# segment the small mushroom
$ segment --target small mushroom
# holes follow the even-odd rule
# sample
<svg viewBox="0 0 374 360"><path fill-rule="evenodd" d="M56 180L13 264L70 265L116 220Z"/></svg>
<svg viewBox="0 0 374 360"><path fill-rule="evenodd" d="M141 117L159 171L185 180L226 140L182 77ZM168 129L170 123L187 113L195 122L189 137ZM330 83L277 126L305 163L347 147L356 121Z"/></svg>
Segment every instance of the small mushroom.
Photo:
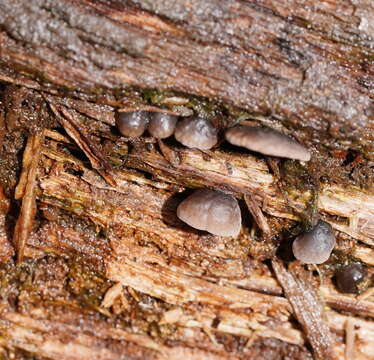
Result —
<svg viewBox="0 0 374 360"><path fill-rule="evenodd" d="M227 141L234 145L244 147L250 150L258 152L262 154L299 160L304 161L309 161L311 156L309 151L303 146L290 137L270 128L257 126L242 126L233 127L227 130L225 134Z"/></svg>
<svg viewBox="0 0 374 360"><path fill-rule="evenodd" d="M174 132L177 121L177 116L165 113L151 113L151 119L149 124L148 131L153 137L161 139L171 136Z"/></svg>
<svg viewBox="0 0 374 360"><path fill-rule="evenodd" d="M292 245L293 254L297 259L306 264L321 264L328 260L336 243L335 235L331 226L323 220L319 220L317 224L309 231L305 232L297 237L294 241Z"/></svg>
<svg viewBox="0 0 374 360"><path fill-rule="evenodd" d="M207 150L213 147L217 142L217 132L209 120L199 117L189 117L182 120L177 123L174 135L177 140L184 145L190 148L197 148L203 150Z"/></svg>
<svg viewBox="0 0 374 360"><path fill-rule="evenodd" d="M183 221L189 225L197 229L207 231L215 235L224 236L236 236L239 234L241 227L241 212L237 200L232 196L219 191L216 191L208 189L202 189L196 191L182 202L180 204L177 209L177 216Z"/></svg>
<svg viewBox="0 0 374 360"><path fill-rule="evenodd" d="M116 114L116 124L121 134L125 136L132 137L137 137L142 135L146 129L149 121L149 113L142 111L137 111L135 112L120 112Z"/></svg>
<svg viewBox="0 0 374 360"><path fill-rule="evenodd" d="M358 284L364 280L366 272L363 266L359 263L351 263L351 264L344 266L340 269L338 271L336 275L336 282L338 287L341 292L348 293L359 293Z"/></svg>

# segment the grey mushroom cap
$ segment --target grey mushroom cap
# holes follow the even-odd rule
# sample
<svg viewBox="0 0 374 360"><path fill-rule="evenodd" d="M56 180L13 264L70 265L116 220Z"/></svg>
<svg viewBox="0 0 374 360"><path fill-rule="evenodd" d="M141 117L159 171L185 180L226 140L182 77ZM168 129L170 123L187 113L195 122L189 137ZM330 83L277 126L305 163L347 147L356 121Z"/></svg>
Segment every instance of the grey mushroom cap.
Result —
<svg viewBox="0 0 374 360"><path fill-rule="evenodd" d="M199 117L189 117L182 120L177 123L174 135L177 140L184 145L190 148L197 148L203 150L207 150L213 147L217 142L217 131L208 119L206 119Z"/></svg>
<svg viewBox="0 0 374 360"><path fill-rule="evenodd" d="M297 259L306 264L322 264L328 260L336 243L336 239L332 228L329 224L322 220L318 220L320 221L310 230L298 236L294 241L292 245L293 254Z"/></svg>
<svg viewBox="0 0 374 360"><path fill-rule="evenodd" d="M116 114L116 124L121 134L125 136L132 137L137 137L142 135L146 129L149 121L149 113L142 111L138 111L136 112L120 112Z"/></svg>
<svg viewBox="0 0 374 360"><path fill-rule="evenodd" d="M165 113L152 113L150 122L148 127L148 131L153 137L161 139L171 136L174 132L178 117L177 116Z"/></svg>
<svg viewBox="0 0 374 360"><path fill-rule="evenodd" d="M250 150L258 152L267 155L287 158L305 161L309 161L311 156L309 150L290 137L270 128L257 126L241 126L236 126L231 128L226 131L225 136L227 141L234 145L244 147Z"/></svg>
<svg viewBox="0 0 374 360"><path fill-rule="evenodd" d="M240 233L241 227L241 212L237 200L232 196L219 191L216 191L208 189L202 189L196 191L182 202L180 204L177 209L177 216L183 221L192 227L196 229L207 231L215 235L224 236L236 236Z"/></svg>

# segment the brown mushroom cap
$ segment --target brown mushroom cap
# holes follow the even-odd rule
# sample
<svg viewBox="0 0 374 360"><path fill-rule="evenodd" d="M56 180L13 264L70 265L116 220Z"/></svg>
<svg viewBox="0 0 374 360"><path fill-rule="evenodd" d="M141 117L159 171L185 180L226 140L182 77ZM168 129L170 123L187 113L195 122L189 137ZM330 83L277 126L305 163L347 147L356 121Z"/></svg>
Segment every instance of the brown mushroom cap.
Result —
<svg viewBox="0 0 374 360"><path fill-rule="evenodd" d="M213 147L217 142L217 132L209 120L199 117L189 117L182 120L177 123L174 135L177 140L184 145L191 148L197 148L203 150L207 150Z"/></svg>
<svg viewBox="0 0 374 360"><path fill-rule="evenodd" d="M351 263L351 264L344 266L340 268L336 275L336 279L337 285L340 291L346 293L358 293L359 290L357 285L365 279L366 273L366 269L359 263Z"/></svg>
<svg viewBox="0 0 374 360"><path fill-rule="evenodd" d="M154 137L162 139L171 136L174 132L177 120L177 116L169 114L163 113L152 113L150 122L148 128L148 132Z"/></svg>
<svg viewBox="0 0 374 360"><path fill-rule="evenodd" d="M232 196L219 191L216 191L208 189L202 189L196 191L182 202L177 209L177 216L183 221L192 227L201 230L207 231L215 235L224 236L236 236L239 234L241 227L241 212L237 200Z"/></svg>
<svg viewBox="0 0 374 360"><path fill-rule="evenodd" d="M142 111L138 111L136 112L120 112L116 114L116 124L118 128L122 135L130 137L137 137L142 135L146 129L149 121L149 113Z"/></svg>
<svg viewBox="0 0 374 360"><path fill-rule="evenodd" d="M328 260L336 243L335 235L331 226L324 221L320 220L311 230L300 235L294 240L292 247L293 253L296 258L297 259L306 264L321 264Z"/></svg>
<svg viewBox="0 0 374 360"><path fill-rule="evenodd" d="M309 161L311 156L308 150L303 146L290 137L270 128L255 126L235 126L235 127L228 129L225 134L226 138L231 144L247 148L247 149L268 155L293 159L304 161Z"/></svg>

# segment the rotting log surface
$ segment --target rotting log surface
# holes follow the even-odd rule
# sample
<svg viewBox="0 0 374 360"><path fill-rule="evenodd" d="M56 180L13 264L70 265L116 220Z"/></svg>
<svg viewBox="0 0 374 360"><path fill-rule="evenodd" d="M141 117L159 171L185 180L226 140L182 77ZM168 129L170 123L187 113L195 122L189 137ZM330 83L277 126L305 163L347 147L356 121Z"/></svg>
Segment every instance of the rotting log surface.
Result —
<svg viewBox="0 0 374 360"><path fill-rule="evenodd" d="M368 1L162 1L0 1L0 117L0 262L0 358L35 359L237 359L350 359L370 359L374 351L374 296L370 288L374 262L373 153L373 5ZM114 129L114 111L119 108L169 111L186 115L195 112L211 118L219 128L247 117L290 133L315 150L312 161L305 166L291 161L268 159L225 146L206 152L184 149L171 140L159 141L146 137L136 140L122 139ZM238 239L222 238L195 231L176 219L175 209L187 189L207 186L231 193L239 199L243 215L243 229ZM288 259L288 268L275 256L302 228L297 221L309 221L316 211L335 228L338 244L329 262L319 267L320 278ZM360 297L338 293L331 278L341 264L354 260L364 263L369 273ZM19 254L28 260L14 266L12 240Z"/></svg>
<svg viewBox="0 0 374 360"><path fill-rule="evenodd" d="M122 166L149 162L152 155L154 165L164 160L153 142L138 143L129 154L130 143L124 140L103 147L112 164L121 166L110 170L116 186L108 184L93 167L90 157L77 156L77 147L82 145L82 155L86 146L56 131L46 130L44 143L34 150L41 153L34 190L37 199L39 218L28 238L24 253L27 258L35 259L19 266L17 271L10 266L3 268L1 328L4 334L3 346L10 351L21 349L44 357L76 359L70 349L75 348L80 358L89 358L96 352L105 359L126 357L132 354L135 359L177 359L182 355L189 359L261 358L262 349L272 349L266 354L270 360L289 354L294 359L308 359L312 357L305 346L305 337L293 321L292 308L268 267L261 259L272 257L276 248L273 241L258 241L245 220L241 236L236 240L201 234L182 224L174 215L184 186L218 186L237 195L249 193L264 197L271 194L263 210L271 232L279 231L281 217L293 216L285 207L283 197L274 189L275 183L264 162L249 155L244 156L216 151L203 155L193 150L179 150L173 147L168 150L180 153L178 165L169 165L167 173L153 171L155 179L148 179L144 174ZM322 270L325 275L322 300L331 307L324 315L334 340L333 355L341 359L345 351L344 341L345 325L348 320L355 324L353 350L359 359L368 359L372 351L373 324L374 312L373 297L358 301L353 297L336 293L328 275L336 261L335 257ZM367 251L364 263L373 258L372 250L352 231L354 247L348 248L341 232L337 243L345 255L359 258ZM343 201L336 203L334 196L326 196L323 211L328 214L334 204L338 210L356 203L348 193L334 191ZM66 108L82 136L98 121L80 116L72 109ZM29 224L28 216L33 217L33 212L26 212L19 218L20 226ZM308 333L318 345L319 333L311 328ZM216 177L202 178L201 172L213 172ZM295 208L301 208L306 200L294 193L300 204ZM176 172L173 182L162 180L163 176L169 176ZM178 183L178 172L187 174L186 179ZM26 147L23 156L29 160L31 147ZM313 288L309 273L306 281ZM267 215L278 210L277 217ZM231 164L229 177L226 162ZM100 152L92 161L102 158ZM53 336L46 335L53 328ZM14 308L14 298L19 300ZM308 311L307 304L301 311Z"/></svg>
<svg viewBox="0 0 374 360"><path fill-rule="evenodd" d="M82 91L104 102L111 101L104 94L111 92L121 101L120 90L128 86L174 91L213 99L229 108L233 105L250 112L268 116L296 133L299 138L310 145L320 143L326 146L350 148L363 151L367 158L373 159L374 121L373 91L374 87L373 49L374 45L374 6L369 0L335 1L245 1L191 0L125 1L100 1L0 0L0 79L50 91L58 89L74 93Z"/></svg>

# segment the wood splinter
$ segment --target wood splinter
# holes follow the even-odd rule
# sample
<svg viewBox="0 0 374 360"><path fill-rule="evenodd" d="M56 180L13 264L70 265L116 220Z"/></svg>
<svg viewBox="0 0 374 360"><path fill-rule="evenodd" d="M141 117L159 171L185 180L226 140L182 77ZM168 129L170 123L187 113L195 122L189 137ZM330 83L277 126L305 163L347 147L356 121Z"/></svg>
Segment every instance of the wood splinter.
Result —
<svg viewBox="0 0 374 360"><path fill-rule="evenodd" d="M29 136L23 156L23 165L20 180L15 191L15 199L17 200L22 199L22 204L19 216L16 223L13 237L13 241L17 251L17 263L21 263L24 258L24 253L27 239L32 229L34 219L36 212L36 196L35 191L37 170L42 146L44 139L44 134L41 135L36 134Z"/></svg>
<svg viewBox="0 0 374 360"><path fill-rule="evenodd" d="M61 124L69 135L77 144L82 151L83 151L90 161L93 168L97 170L104 179L112 186L116 186L117 185L112 175L112 171L111 167L109 163L101 152L93 142L89 140L83 129L80 128L73 114L65 108L61 106L57 106L50 102L49 101L49 105Z"/></svg>
<svg viewBox="0 0 374 360"><path fill-rule="evenodd" d="M266 219L266 218L263 213L257 202L253 197L248 195L244 195L244 199L249 210L259 228L266 234L270 234L270 228Z"/></svg>

